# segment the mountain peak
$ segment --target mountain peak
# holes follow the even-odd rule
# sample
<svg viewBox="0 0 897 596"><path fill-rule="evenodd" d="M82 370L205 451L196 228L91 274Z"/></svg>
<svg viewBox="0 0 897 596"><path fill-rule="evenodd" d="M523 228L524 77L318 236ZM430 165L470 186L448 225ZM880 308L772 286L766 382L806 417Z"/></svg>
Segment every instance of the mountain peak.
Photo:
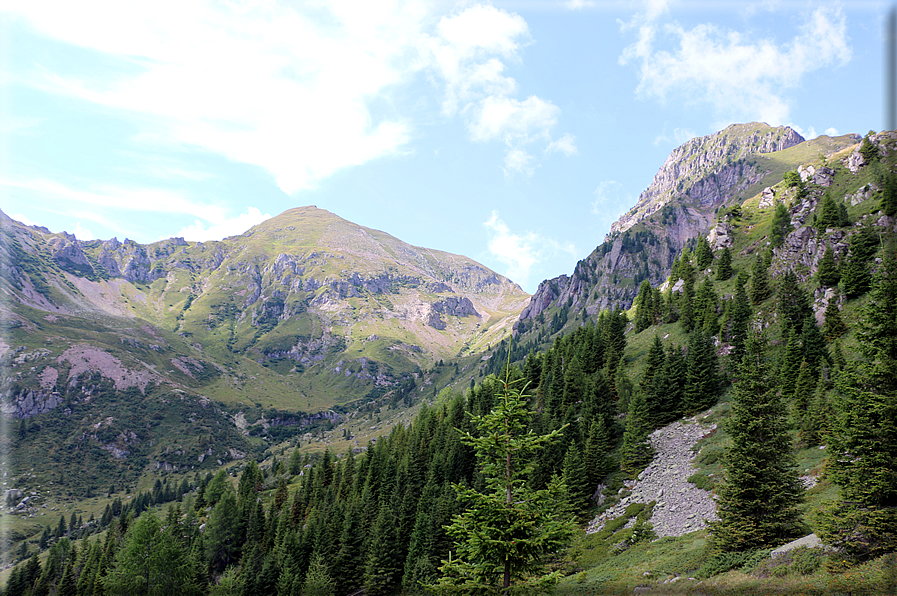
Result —
<svg viewBox="0 0 897 596"><path fill-rule="evenodd" d="M785 126L773 127L765 123L751 122L731 125L714 134L690 139L672 151L648 188L640 194L637 204L611 226L611 235L625 231L662 208L672 200L678 199L696 203L701 207L718 206L728 194L725 182L717 179L727 168L751 154L776 152L796 145L806 140L792 128ZM745 182L757 177L757 172L739 172L737 177Z"/></svg>

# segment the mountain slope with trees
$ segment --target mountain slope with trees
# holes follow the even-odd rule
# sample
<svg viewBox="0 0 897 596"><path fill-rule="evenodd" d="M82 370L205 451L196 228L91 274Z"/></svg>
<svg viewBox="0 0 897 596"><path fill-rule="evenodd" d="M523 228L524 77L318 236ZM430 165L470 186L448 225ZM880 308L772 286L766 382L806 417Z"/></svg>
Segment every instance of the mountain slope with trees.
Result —
<svg viewBox="0 0 897 596"><path fill-rule="evenodd" d="M437 395L420 400L419 412L377 439L357 447L346 436L389 408L372 409L363 420L331 421L346 439L329 445L295 435L271 436L252 456L197 470L160 469L159 484L83 523L73 512L40 520L34 535L22 531L8 551L16 562L5 593L121 593L164 585L166 569L180 580L172 593L247 594L413 594L436 584L447 590L474 587L485 594L557 583L559 593L626 592L645 585L672 592L675 577L714 578L681 590L764 593L783 584L818 592L870 591L887 585L887 560L897 549L893 526L895 477L887 446L897 424L893 376L895 225L892 191L897 179L897 133L879 133L831 154L813 157L789 169L779 182L717 212L714 228L726 227L725 242L701 235L672 255L670 274L660 283L639 283L632 309L593 312L553 305L526 330L473 361L443 362L447 376ZM632 502L627 488L652 459L650 432L691 414L719 426L698 443L695 474L688 481L719 496L720 521L705 530L655 541L650 518L656 502ZM813 550L770 560L768 550L811 530L842 551L835 557ZM568 549L559 548L563 519L588 520L613 506L625 512L591 535L577 530ZM488 447L517 440L541 444L520 461L498 498L503 451ZM546 514L548 534L522 532L525 526L498 513L522 508L514 492L531 497L529 521ZM489 554L513 551L517 537L530 556L510 573ZM36 416L15 449L46 433L47 416ZM519 412L513 432L499 423L511 415L501 400ZM482 533L468 531L470 519L485 520ZM508 386L527 388L509 401ZM15 518L22 529L28 513Z"/></svg>

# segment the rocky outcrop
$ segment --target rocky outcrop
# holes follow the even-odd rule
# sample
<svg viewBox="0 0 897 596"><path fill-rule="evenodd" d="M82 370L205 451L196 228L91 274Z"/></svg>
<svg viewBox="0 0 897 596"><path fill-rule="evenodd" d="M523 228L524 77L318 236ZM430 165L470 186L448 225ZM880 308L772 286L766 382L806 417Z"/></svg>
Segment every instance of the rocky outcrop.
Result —
<svg viewBox="0 0 897 596"><path fill-rule="evenodd" d="M771 153L799 144L806 139L789 127L771 127L764 124L751 123L731 125L719 133L690 140L673 151L655 176L653 182L640 196L635 206L611 226L612 233L624 231L661 209L676 198L687 198L690 202L706 208L721 204L732 194L733 187L745 187L754 183L765 175L745 162L744 158L754 153Z"/></svg>
<svg viewBox="0 0 897 596"><path fill-rule="evenodd" d="M479 316L472 302L467 297L447 297L439 301L435 302L430 305L430 310L426 318L426 324L438 330L443 330L447 327L441 316L444 315L456 317Z"/></svg>
<svg viewBox="0 0 897 596"><path fill-rule="evenodd" d="M703 426L693 418L685 421L679 421L655 431L648 437L656 455L648 466L628 488L630 493L593 520L586 529L587 533L593 533L601 530L607 522L622 515L629 504L655 502L650 521L658 538L669 536L679 536L706 528L708 522L718 520L715 501L709 492L698 488L686 480L695 472L691 462L695 455L692 449L699 440L714 430L715 426Z"/></svg>
<svg viewBox="0 0 897 596"><path fill-rule="evenodd" d="M607 309L631 307L641 281L646 279L657 288L669 275L675 256L691 238L708 233L716 220L717 211L748 187L761 181L769 172L760 169L749 159L753 154L777 151L802 143L804 139L791 128L752 123L731 126L716 134L690 140L672 152L633 208L611 226L611 232L603 244L577 265L572 277L561 276L540 284L529 305L521 314L515 329L524 330L533 325L530 321L551 306L560 305L591 314ZM724 224L715 227L711 235L714 248L719 249L729 244L729 227Z"/></svg>
<svg viewBox="0 0 897 596"><path fill-rule="evenodd" d="M64 399L57 391L25 389L18 393L9 392L0 399L0 411L5 417L20 419L27 419L50 411L62 403Z"/></svg>

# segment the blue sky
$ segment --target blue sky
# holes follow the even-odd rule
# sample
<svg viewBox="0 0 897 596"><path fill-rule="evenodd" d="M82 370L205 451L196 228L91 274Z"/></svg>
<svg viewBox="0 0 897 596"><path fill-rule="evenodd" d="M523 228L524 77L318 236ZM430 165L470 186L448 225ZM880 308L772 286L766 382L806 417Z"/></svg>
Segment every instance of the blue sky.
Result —
<svg viewBox="0 0 897 596"><path fill-rule="evenodd" d="M331 1L82 1L0 0L0 209L16 219L87 239L119 237L149 242L174 235L203 241L236 234L291 207L313 204L413 244L471 256L533 291L541 280L568 272L603 241L611 223L634 203L672 149L691 137L709 134L735 122L760 121L790 125L806 137L878 130L884 126L882 81L885 2L746 1L742 2L538 0L513 2Z"/></svg>

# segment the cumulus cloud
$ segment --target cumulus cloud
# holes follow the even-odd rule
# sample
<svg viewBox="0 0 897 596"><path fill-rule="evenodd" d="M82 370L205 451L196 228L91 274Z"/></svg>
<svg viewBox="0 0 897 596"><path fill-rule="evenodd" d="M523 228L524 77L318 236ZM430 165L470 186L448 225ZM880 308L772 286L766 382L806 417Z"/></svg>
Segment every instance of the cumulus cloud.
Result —
<svg viewBox="0 0 897 596"><path fill-rule="evenodd" d="M424 4L396 2L284 3L270 2L216 3L163 0L151 3L87 0L75 4L43 0L10 0L4 6L39 32L64 43L98 52L116 61L117 68L85 73L75 70L53 73L38 67L22 76L30 86L142 116L140 140L213 152L235 161L257 165L270 172L282 189L290 194L310 187L340 169L402 151L409 138L409 124L396 114L379 115L370 107L394 85L404 83L421 68L416 62L418 38L429 17Z"/></svg>
<svg viewBox="0 0 897 596"><path fill-rule="evenodd" d="M287 3L271 0L236 2L185 2L166 0L149 3L96 0L65 4L52 0L6 0L3 7L32 30L57 41L102 55L109 68L52 70L36 64L17 72L16 81L43 91L97 104L138 118L136 140L178 150L193 149L215 153L233 161L259 166L271 174L281 189L290 194L309 189L341 169L409 151L413 125L405 110L395 109L396 91L416 81L426 72L441 85L442 113L449 117L461 116L472 131L493 127L487 99L515 99L519 84L505 72L509 64L519 63L521 49L531 41L528 25L521 16L483 3L468 4L439 19L439 4L398 0ZM542 138L548 144L554 120L529 119L526 134L488 136L505 143L509 152ZM522 108L534 108L532 100L516 100ZM539 99L543 109L553 103Z"/></svg>
<svg viewBox="0 0 897 596"><path fill-rule="evenodd" d="M31 220L26 216L18 213L10 214L10 218L21 223L25 225L30 226L38 227L39 225Z"/></svg>
<svg viewBox="0 0 897 596"><path fill-rule="evenodd" d="M846 18L840 8L827 6L818 8L808 15L798 33L792 40L781 44L769 39L759 39L731 30L723 30L711 24L703 24L687 29L676 22L661 23L661 17L667 12L667 2L651 2L645 13L636 15L631 22L621 24L621 30L637 29L636 40L624 50L619 60L621 64L637 64L639 69L637 95L664 101L675 95L685 97L687 101L710 104L719 118L739 120L761 120L775 125L788 123L790 107L786 91L799 85L803 76L816 69L849 62L852 52L846 32ZM671 49L660 49L660 45L672 41Z"/></svg>
<svg viewBox="0 0 897 596"><path fill-rule="evenodd" d="M246 212L235 217L215 222L207 227L198 219L191 225L181 229L175 236L182 237L189 241L202 241L221 240L227 237L242 234L252 227L272 217L270 214L262 214L258 208L250 206Z"/></svg>
<svg viewBox="0 0 897 596"><path fill-rule="evenodd" d="M836 128L832 127L828 127L824 132L826 135L834 137L835 136L839 136L839 132Z"/></svg>
<svg viewBox="0 0 897 596"><path fill-rule="evenodd" d="M578 150L575 143L575 137L567 132L560 138L550 143L546 149L546 153L549 154L556 152L560 152L569 156L577 154Z"/></svg>
<svg viewBox="0 0 897 596"><path fill-rule="evenodd" d="M80 240L85 241L93 240L95 237L92 232L88 229L82 226L81 222L76 222L75 228L72 233L76 238Z"/></svg>
<svg viewBox="0 0 897 596"><path fill-rule="evenodd" d="M461 115L466 121L470 139L476 142L502 141L506 146L505 173L532 174L539 163L527 147L536 142L552 148L552 129L557 125L560 109L551 101L532 95L522 100L515 97L519 87L516 80L506 74L507 63L519 63L521 49L531 41L528 25L521 16L481 3L440 19L433 35L425 36L422 45L423 59L444 89L442 111L445 116ZM557 141L557 148L567 155L576 153L572 138L569 133ZM547 156L554 153L553 149L542 153Z"/></svg>
<svg viewBox="0 0 897 596"><path fill-rule="evenodd" d="M507 269L504 275L522 285L526 285L532 268L548 255L563 252L576 256L575 247L570 243L561 243L553 239L544 237L534 232L514 233L510 229L500 217L497 211L492 211L491 216L484 224L488 231L488 249L493 258L504 264Z"/></svg>

